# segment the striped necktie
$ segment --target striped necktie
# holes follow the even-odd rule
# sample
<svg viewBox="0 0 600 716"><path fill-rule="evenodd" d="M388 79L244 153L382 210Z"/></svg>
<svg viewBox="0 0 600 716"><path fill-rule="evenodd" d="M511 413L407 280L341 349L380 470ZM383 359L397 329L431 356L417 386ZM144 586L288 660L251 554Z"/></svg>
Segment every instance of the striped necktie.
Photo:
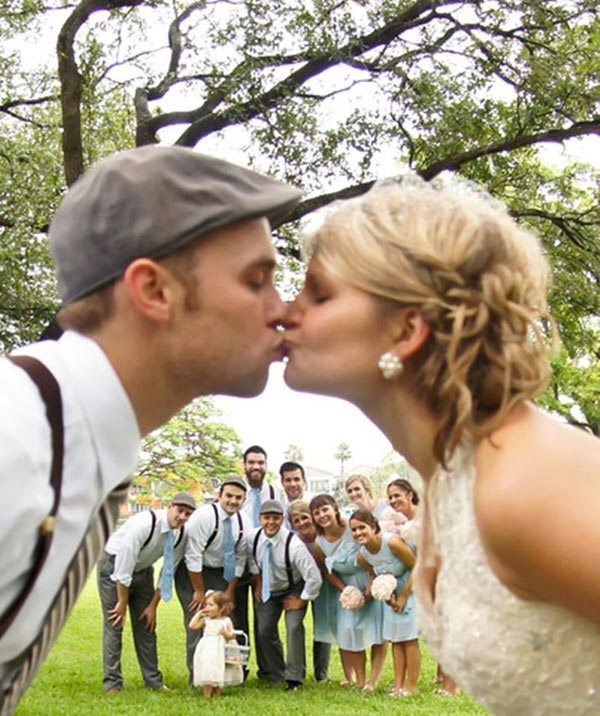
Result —
<svg viewBox="0 0 600 716"><path fill-rule="evenodd" d="M126 499L130 481L119 486L109 494L96 516L91 520L88 529L67 570L65 579L46 615L39 634L30 646L19 659L11 680L6 686L0 702L0 716L9 716L14 710L44 661L62 628L76 601L109 536L114 529L120 506Z"/></svg>

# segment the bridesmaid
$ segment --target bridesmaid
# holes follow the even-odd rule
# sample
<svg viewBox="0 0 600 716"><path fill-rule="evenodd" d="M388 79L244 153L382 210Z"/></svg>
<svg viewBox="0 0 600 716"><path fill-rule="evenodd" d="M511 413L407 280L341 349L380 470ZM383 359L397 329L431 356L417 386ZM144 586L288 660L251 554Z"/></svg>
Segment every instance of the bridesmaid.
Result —
<svg viewBox="0 0 600 716"><path fill-rule="evenodd" d="M417 492L408 480L399 478L390 482L387 487L387 497L389 506L382 514L381 526L383 531L396 531L403 538L415 544L418 543L421 530L421 518L418 508L420 500ZM436 682L440 686L433 691L438 695L447 696L453 696L460 693L460 686L437 664ZM389 529L389 524L386 518L386 513L390 509L404 516L407 521L396 530Z"/></svg>
<svg viewBox="0 0 600 716"><path fill-rule="evenodd" d="M398 478L391 481L386 487L388 506L379 519L383 531L395 531L403 538L415 544L419 543L418 537L421 527L421 522L418 508L419 502L419 495L407 479ZM407 520L397 529L392 530L388 528L387 515L390 510Z"/></svg>
<svg viewBox="0 0 600 716"><path fill-rule="evenodd" d="M364 691L372 691L376 684L373 680L373 670L368 684L366 678L366 649L383 643L383 611L380 603L369 600L359 609L351 610L343 608L339 603L339 596L347 585L356 586L364 595L369 581L367 573L358 565L357 558L358 547L353 540L349 526L341 516L338 505L332 495L322 494L313 498L310 503L311 514L317 531L315 557L324 574L323 595L323 608L317 616L315 624L315 639L327 641L327 635L332 631L338 645L345 678L343 685L357 684Z"/></svg>
<svg viewBox="0 0 600 716"><path fill-rule="evenodd" d="M409 696L416 690L420 671L421 659L412 586L412 570L416 561L415 552L408 543L398 536L382 532L376 518L367 510L357 510L350 518L350 525L353 537L360 547L358 558L358 562L372 577L383 574L389 574L397 577L397 587L384 607L383 628L383 637L392 644L395 680L390 696Z"/></svg>
<svg viewBox="0 0 600 716"><path fill-rule="evenodd" d="M353 474L348 477L345 482L345 488L348 499L352 502L355 509L361 509L370 511L379 519L382 511L386 506L387 503L385 499L376 500L373 496L371 481L366 476L359 474Z"/></svg>

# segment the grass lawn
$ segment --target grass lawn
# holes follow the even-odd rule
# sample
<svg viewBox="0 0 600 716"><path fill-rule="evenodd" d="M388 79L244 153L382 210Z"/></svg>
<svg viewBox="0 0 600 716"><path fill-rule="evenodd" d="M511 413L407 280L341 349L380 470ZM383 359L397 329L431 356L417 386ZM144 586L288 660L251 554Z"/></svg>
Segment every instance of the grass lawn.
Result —
<svg viewBox="0 0 600 716"><path fill-rule="evenodd" d="M180 608L176 597L169 604L160 604L158 634L160 667L171 692L154 693L144 688L129 631L124 635L123 666L126 688L120 694L105 695L101 687L101 615L94 577L90 579L60 638L47 661L16 711L16 716L75 716L91 714L95 716L132 715L195 715L202 710L211 716L263 716L289 716L319 713L328 716L352 716L364 712L370 714L398 714L430 716L462 714L471 716L487 714L486 710L463 695L450 698L433 695L435 663L425 652L418 694L406 699L393 699L387 696L393 677L390 653L379 689L370 695L340 687L341 669L337 652L332 657L329 683L316 685L310 674L303 689L296 693L286 693L280 685L270 686L257 681L255 665L251 659L251 675L245 685L225 690L221 697L207 701L197 692L188 688L184 645L185 639ZM308 630L312 626L307 616Z"/></svg>

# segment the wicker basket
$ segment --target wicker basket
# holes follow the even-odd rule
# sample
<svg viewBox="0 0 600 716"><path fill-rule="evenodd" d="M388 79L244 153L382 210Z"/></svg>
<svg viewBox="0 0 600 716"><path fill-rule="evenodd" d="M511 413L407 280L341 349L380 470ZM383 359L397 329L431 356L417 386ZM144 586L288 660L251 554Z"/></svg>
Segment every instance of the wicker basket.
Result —
<svg viewBox="0 0 600 716"><path fill-rule="evenodd" d="M248 637L243 631L237 630L233 630L234 635L241 637L243 643L239 643L235 640L227 641L225 647L225 663L245 666L248 664L250 648L248 642Z"/></svg>

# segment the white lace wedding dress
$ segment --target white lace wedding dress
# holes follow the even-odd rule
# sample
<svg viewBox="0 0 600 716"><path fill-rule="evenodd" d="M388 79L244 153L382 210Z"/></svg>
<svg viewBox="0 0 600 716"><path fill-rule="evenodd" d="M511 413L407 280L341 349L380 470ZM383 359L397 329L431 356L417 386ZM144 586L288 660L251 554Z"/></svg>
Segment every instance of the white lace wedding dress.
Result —
<svg viewBox="0 0 600 716"><path fill-rule="evenodd" d="M469 450L457 450L447 473L440 470L428 489L428 505L431 521L430 545L424 536L424 552L421 556L426 564L436 550L442 560L433 605L429 590L418 584L418 619L422 634L429 648L443 667L468 693L481 702L496 716L600 716L600 627L560 607L518 598L499 582L487 563L479 538L475 520L473 501L475 472Z"/></svg>

